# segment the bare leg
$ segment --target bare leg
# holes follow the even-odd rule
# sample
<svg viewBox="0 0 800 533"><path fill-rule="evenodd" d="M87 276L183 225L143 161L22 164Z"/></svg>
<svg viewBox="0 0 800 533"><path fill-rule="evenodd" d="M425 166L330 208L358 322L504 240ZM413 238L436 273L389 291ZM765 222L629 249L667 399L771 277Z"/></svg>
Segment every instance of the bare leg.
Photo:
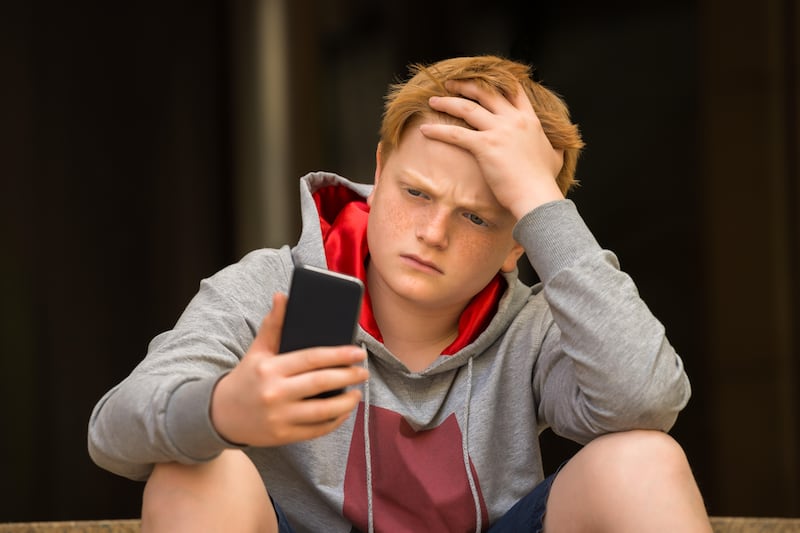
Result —
<svg viewBox="0 0 800 533"><path fill-rule="evenodd" d="M277 519L261 477L252 462L241 450L227 450L212 462L195 465L184 465L172 463L157 464L146 485L143 498L142 521L142 533L175 532L214 532L223 531L277 533Z"/></svg>
<svg viewBox="0 0 800 533"><path fill-rule="evenodd" d="M545 531L567 533L575 531L586 532L654 532L711 533L711 527L701 496L684 453L679 444L666 434L655 431L632 431L602 436L589 443L569 461L555 479L548 501L545 519Z"/></svg>

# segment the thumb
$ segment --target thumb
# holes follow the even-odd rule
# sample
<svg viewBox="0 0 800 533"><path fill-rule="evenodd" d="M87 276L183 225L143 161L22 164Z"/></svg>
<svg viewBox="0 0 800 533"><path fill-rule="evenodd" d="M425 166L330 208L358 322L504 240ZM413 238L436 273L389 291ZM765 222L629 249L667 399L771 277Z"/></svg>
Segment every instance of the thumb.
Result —
<svg viewBox="0 0 800 533"><path fill-rule="evenodd" d="M287 298L286 294L278 292L273 295L273 304L271 310L265 317L250 349L272 355L279 353L282 328L286 310Z"/></svg>

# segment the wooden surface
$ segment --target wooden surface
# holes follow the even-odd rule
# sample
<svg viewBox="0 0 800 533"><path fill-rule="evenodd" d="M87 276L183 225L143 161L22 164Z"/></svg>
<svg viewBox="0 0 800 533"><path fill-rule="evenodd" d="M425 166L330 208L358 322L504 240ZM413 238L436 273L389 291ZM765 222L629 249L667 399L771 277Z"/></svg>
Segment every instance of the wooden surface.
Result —
<svg viewBox="0 0 800 533"><path fill-rule="evenodd" d="M130 520L80 521L66 522L37 522L0 524L0 533L140 533L139 520L132 519ZM800 518L758 518L736 517L714 517L711 519L714 533L800 533Z"/></svg>
<svg viewBox="0 0 800 533"><path fill-rule="evenodd" d="M129 520L74 521L70 522L37 522L0 524L0 533L140 533L140 521L137 519Z"/></svg>
<svg viewBox="0 0 800 533"><path fill-rule="evenodd" d="M712 517L712 526L715 533L781 533L800 532L800 518L758 518L736 517Z"/></svg>

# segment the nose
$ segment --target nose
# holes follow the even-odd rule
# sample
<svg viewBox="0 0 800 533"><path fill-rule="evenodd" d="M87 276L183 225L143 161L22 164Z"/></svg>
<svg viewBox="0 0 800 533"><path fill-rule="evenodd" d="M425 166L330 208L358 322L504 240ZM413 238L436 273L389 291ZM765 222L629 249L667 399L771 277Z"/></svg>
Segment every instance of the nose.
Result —
<svg viewBox="0 0 800 533"><path fill-rule="evenodd" d="M443 209L435 210L431 209L421 216L419 218L417 222L416 235L417 239L432 247L443 249L447 247L449 239L449 222L448 215Z"/></svg>

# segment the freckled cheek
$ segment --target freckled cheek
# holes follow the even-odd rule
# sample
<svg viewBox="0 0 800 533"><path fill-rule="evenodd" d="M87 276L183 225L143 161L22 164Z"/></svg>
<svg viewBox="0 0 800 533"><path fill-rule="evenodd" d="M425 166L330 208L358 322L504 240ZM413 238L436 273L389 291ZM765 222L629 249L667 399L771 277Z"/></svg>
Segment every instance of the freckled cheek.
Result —
<svg viewBox="0 0 800 533"><path fill-rule="evenodd" d="M465 249L463 257L467 257L481 265L481 269L490 275L494 275L502 266L511 249L511 245L505 245L504 240L497 236L482 238L474 238L470 240L468 245L469 249Z"/></svg>
<svg viewBox="0 0 800 533"><path fill-rule="evenodd" d="M496 251L497 245L489 238L476 237L474 233L471 235L465 235L458 239L459 244L459 255L466 260L472 261L477 264L486 265L488 268L497 252Z"/></svg>
<svg viewBox="0 0 800 533"><path fill-rule="evenodd" d="M383 239L391 240L398 239L414 229L410 226L410 215L408 211L400 206L383 206L380 210L381 216L373 219L375 211L371 215L370 225L376 233L381 235Z"/></svg>
<svg viewBox="0 0 800 533"><path fill-rule="evenodd" d="M388 215L385 220L388 227L389 232L395 235L402 235L404 232L409 230L410 220L410 215L407 209L397 206L393 206L388 212Z"/></svg>

